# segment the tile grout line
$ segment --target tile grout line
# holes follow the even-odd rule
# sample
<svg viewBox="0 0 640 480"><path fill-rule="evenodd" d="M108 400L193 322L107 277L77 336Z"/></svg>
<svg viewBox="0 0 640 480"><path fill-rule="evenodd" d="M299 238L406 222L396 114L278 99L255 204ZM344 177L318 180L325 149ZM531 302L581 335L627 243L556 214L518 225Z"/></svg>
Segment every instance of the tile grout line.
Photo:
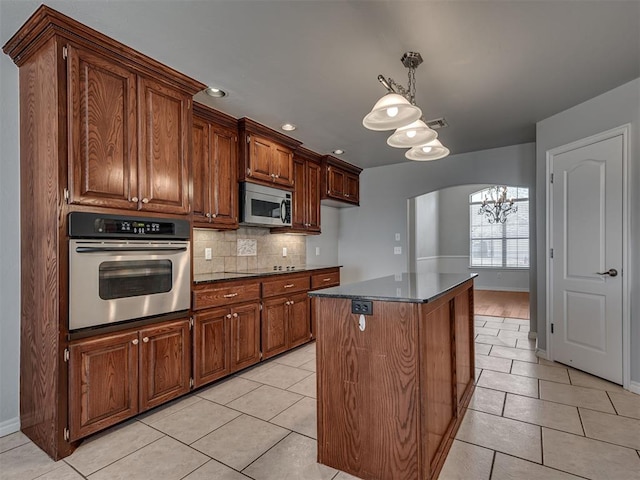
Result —
<svg viewBox="0 0 640 480"><path fill-rule="evenodd" d="M493 450L492 460L489 475L489 479L487 480L491 480L492 476L493 476L493 472L495 464L495 460L497 455L497 451L495 450Z"/></svg>
<svg viewBox="0 0 640 480"><path fill-rule="evenodd" d="M541 466L545 468L559 472L565 473L569 475L575 476L578 478L585 479L589 480L588 477L584 477L584 476L554 467L547 465L535 463L530 460L521 458L509 453L501 452L497 452L503 455L527 462L536 465Z"/></svg>

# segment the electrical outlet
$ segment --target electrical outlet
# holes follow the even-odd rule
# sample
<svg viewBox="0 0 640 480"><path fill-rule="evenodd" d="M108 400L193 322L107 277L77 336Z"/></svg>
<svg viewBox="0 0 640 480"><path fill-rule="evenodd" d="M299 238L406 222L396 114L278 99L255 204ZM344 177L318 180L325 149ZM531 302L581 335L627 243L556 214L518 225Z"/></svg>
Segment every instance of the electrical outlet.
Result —
<svg viewBox="0 0 640 480"><path fill-rule="evenodd" d="M204 249L205 259L206 260L212 260L212 248L208 248L208 247Z"/></svg>
<svg viewBox="0 0 640 480"><path fill-rule="evenodd" d="M394 249L394 255L401 255L402 253L402 247L398 246L395 246Z"/></svg>
<svg viewBox="0 0 640 480"><path fill-rule="evenodd" d="M285 247L283 247L282 252L282 256L285 257L287 256L287 248Z"/></svg>
<svg viewBox="0 0 640 480"><path fill-rule="evenodd" d="M372 308L372 301L358 300L352 300L352 313L354 314L369 315L373 315Z"/></svg>
<svg viewBox="0 0 640 480"><path fill-rule="evenodd" d="M315 248L315 255L318 256L320 255L320 248L321 247L317 246Z"/></svg>
<svg viewBox="0 0 640 480"><path fill-rule="evenodd" d="M400 237L401 239L400 233L395 233L395 241L400 241Z"/></svg>

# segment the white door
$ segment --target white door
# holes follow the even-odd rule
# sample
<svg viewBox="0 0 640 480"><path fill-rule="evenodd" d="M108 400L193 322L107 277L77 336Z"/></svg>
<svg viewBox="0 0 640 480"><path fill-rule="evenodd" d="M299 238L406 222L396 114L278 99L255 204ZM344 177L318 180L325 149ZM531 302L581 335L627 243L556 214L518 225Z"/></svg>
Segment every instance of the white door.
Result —
<svg viewBox="0 0 640 480"><path fill-rule="evenodd" d="M553 177L551 188L551 234L553 257L550 262L552 302L551 334L552 354L554 360L619 384L623 383L623 285L622 278L623 254L623 167L624 138L621 134L550 156L550 166Z"/></svg>

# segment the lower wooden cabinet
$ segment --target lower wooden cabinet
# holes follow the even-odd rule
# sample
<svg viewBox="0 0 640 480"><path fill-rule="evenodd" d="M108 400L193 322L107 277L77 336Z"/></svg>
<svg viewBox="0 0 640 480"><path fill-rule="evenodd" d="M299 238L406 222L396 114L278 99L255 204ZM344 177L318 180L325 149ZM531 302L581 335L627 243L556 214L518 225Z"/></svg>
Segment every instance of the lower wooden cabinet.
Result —
<svg viewBox="0 0 640 480"><path fill-rule="evenodd" d="M74 341L69 345L69 422L70 440L74 441L115 424L123 420L188 392L190 387L190 362L191 354L189 328L189 319L181 319L137 330L105 335Z"/></svg>
<svg viewBox="0 0 640 480"><path fill-rule="evenodd" d="M194 387L200 387L260 361L260 306L258 302L253 303L233 306L229 308L218 308L201 311L194 316Z"/></svg>
<svg viewBox="0 0 640 480"><path fill-rule="evenodd" d="M262 316L262 348L263 358L268 358L278 354L309 341L311 336L310 315L310 300L306 292L284 297L270 298L264 301Z"/></svg>

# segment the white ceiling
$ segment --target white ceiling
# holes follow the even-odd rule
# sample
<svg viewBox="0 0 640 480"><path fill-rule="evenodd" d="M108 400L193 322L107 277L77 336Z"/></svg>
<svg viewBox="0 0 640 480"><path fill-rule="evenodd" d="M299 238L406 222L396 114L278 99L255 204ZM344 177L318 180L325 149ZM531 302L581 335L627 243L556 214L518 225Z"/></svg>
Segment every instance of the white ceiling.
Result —
<svg viewBox="0 0 640 480"><path fill-rule="evenodd" d="M361 125L362 118L385 91L375 78L381 73L407 86L407 71L399 61L404 51L420 51L425 61L418 69L416 101L428 119L444 116L451 126L440 131L440 138L453 154L534 141L536 122L640 76L640 1L583 0L423 1L234 0L220 1L103 1L51 1L46 4L204 83L216 85L230 92L228 98L216 99L198 95L197 99L238 118L246 116L275 129L287 121L299 126L292 135L317 153L329 153L336 148L345 149L344 159L364 168L403 162L405 150L386 146L387 132L371 132ZM0 41L4 44L41 2L0 0Z"/></svg>

